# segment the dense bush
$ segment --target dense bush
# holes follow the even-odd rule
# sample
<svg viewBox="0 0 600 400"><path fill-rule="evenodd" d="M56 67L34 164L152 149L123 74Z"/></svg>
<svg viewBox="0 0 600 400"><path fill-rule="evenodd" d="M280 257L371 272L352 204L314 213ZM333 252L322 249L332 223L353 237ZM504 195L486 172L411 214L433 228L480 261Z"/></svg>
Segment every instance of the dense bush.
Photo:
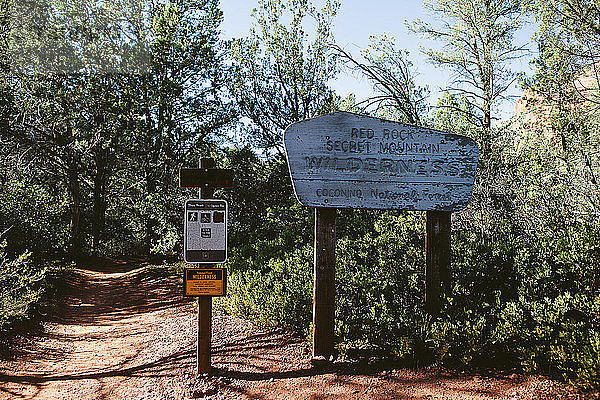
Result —
<svg viewBox="0 0 600 400"><path fill-rule="evenodd" d="M31 307L39 301L45 288L45 280L48 269L39 267L32 261L30 252L24 253L13 259L8 259L5 253L6 241L2 241L0 245L0 290L0 331L8 327L14 322L26 318L30 316Z"/></svg>
<svg viewBox="0 0 600 400"><path fill-rule="evenodd" d="M311 236L311 214L309 209L300 206L292 196L293 191L287 168L287 163L284 157L278 157L267 161L259 158L249 147L238 149L230 149L224 155L224 166L234 169L235 183L234 189L226 189L217 195L229 201L229 229L228 238L232 268L239 270L262 268L270 259L284 258L285 254L310 242Z"/></svg>
<svg viewBox="0 0 600 400"><path fill-rule="evenodd" d="M423 344L425 338L417 327L423 323L425 316L422 311L423 281L425 261L424 256L424 219L421 213L404 213L397 215L381 212L374 225L375 231L357 239L343 238L338 242L337 253L336 287L337 293L337 330L342 349L365 346L400 355L407 350L411 343Z"/></svg>
<svg viewBox="0 0 600 400"><path fill-rule="evenodd" d="M64 198L57 197L53 188L44 185L17 171L3 170L0 178L0 330L6 329L14 322L28 318L32 309L41 299L47 285L46 277L50 271L49 267L64 256L64 249L68 240L68 233L64 226L66 202Z"/></svg>
<svg viewBox="0 0 600 400"><path fill-rule="evenodd" d="M34 254L37 259L55 259L63 256L68 242L68 217L67 213L68 201L61 195L60 191L41 183L22 173L4 170L0 179L0 239L6 240L5 253L9 258L13 259L26 252Z"/></svg>
<svg viewBox="0 0 600 400"><path fill-rule="evenodd" d="M227 311L247 318L257 325L266 328L273 328L280 327L298 333L307 334L309 325L312 318L312 249L308 247L286 255L284 259L271 259L263 268L253 269L243 272L233 272L228 279L228 297L216 305Z"/></svg>

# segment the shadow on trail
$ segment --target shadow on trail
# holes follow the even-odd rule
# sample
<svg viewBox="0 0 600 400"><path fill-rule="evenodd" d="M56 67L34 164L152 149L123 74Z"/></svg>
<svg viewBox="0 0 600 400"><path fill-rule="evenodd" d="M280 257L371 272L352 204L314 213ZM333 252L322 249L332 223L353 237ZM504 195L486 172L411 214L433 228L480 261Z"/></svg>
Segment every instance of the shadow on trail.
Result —
<svg viewBox="0 0 600 400"><path fill-rule="evenodd" d="M105 273L109 274L130 272L143 266L149 265L151 260L139 257L130 257L122 259L103 257L93 257L89 256L77 262L77 268L83 270L87 271Z"/></svg>
<svg viewBox="0 0 600 400"><path fill-rule="evenodd" d="M285 381L301 378L310 378L302 383L308 393L314 392L307 398L320 398L316 393L322 392L324 386L336 385L345 388L348 393L359 393L368 392L373 381L360 381L359 376L374 378L396 391L370 398L381 398L410 399L415 398L412 388L426 387L435 388L442 386L451 394L460 397L486 396L493 398L505 396L509 391L523 383L523 377L516 378L495 374L489 376L436 370L417 370L407 367L405 361L385 359L374 360L367 358L355 361L343 361L329 362L313 365L307 362L295 363L278 356L277 349L284 346L306 344L303 340L290 338L278 333L261 333L230 341L212 348L215 359L212 376L226 378L221 385L232 391L249 398L266 398L240 385L240 381L267 385L264 390L284 390L295 385ZM486 381L489 377L489 384L481 386L469 383L478 380ZM232 356L235 354L244 354L243 358ZM403 372L390 373L394 370Z"/></svg>
<svg viewBox="0 0 600 400"><path fill-rule="evenodd" d="M102 265L97 265L93 268L85 265L66 273L61 277L62 299L57 305L56 311L49 316L48 321L64 324L84 325L89 324L100 325L104 324L111 325L121 319L130 317L135 314L146 313L172 307L189 301L182 296L181 279L179 275L164 268L154 267L136 260L106 262Z"/></svg>
<svg viewBox="0 0 600 400"><path fill-rule="evenodd" d="M290 365L295 363L280 357L277 352L279 348L291 345L306 345L305 341L298 338L291 338L282 333L272 332L268 333L260 333L230 341L213 347L214 364L220 365L212 368L212 375L246 381L256 381L275 380L314 376L327 374L362 375L376 375L385 370L390 369L391 365L389 361L384 361L372 364L365 361L325 363L321 365L309 365L306 359L304 365L294 369L290 369ZM234 355L244 354L243 361ZM259 371L247 371L250 369Z"/></svg>
<svg viewBox="0 0 600 400"><path fill-rule="evenodd" d="M112 260L105 259L90 261L76 265L76 269L58 272L53 278L55 289L49 305L45 306L45 315L41 318L43 322L63 325L82 326L86 332L82 334L75 330L70 333L63 329L58 332L42 329L42 325L36 324L36 329L24 329L4 338L0 338L0 344L3 348L0 357L5 360L18 359L25 360L34 358L58 361L64 359L66 350L56 346L44 339L67 340L73 342L80 340L102 340L106 336L105 329L93 329L97 326L101 327L112 328L113 335L121 337L136 335L145 331L145 326L127 324L128 319L144 314L175 307L190 301L182 296L181 287L181 276L169 269L150 265L145 261L140 259Z"/></svg>
<svg viewBox="0 0 600 400"><path fill-rule="evenodd" d="M449 393L459 396L473 396L502 397L519 384L519 380L495 377L502 384L483 387L474 387L464 383L470 379L460 374L442 373L434 371L411 371L407 373L390 374L391 369L404 368L396 362L389 360L373 362L369 360L327 363L319 365L311 365L306 358L302 362L294 362L277 352L282 347L288 347L298 360L298 355L306 345L305 341L287 336L280 332L269 332L231 338L226 336L212 346L213 362L211 378L216 378L218 388L252 399L268 398L263 393L275 390L284 391L289 387L306 389L307 398L332 398L320 397L325 387L344 387L346 393L359 395L370 391L374 382L390 386L390 392L381 392L376 396L367 396L366 398L382 398L409 399L414 397L413 387L445 387ZM0 381L26 385L41 390L47 383L62 381L98 380L114 377L132 378L137 377L159 377L172 378L181 370L193 370L196 359L195 344L189 343L176 351L152 361L135 365L128 365L138 356L134 355L120 362L100 369L91 369L65 374L36 374L28 371L17 374L0 374ZM360 375L374 378L380 381L355 379ZM289 380L307 378L295 386ZM0 387L0 393L10 390Z"/></svg>
<svg viewBox="0 0 600 400"><path fill-rule="evenodd" d="M522 383L523 379L496 378L494 383L485 388L472 387L472 385L465 385L465 377L459 375L431 373L415 373L405 376L389 376L382 373L390 367L382 364L364 367L360 362L337 362L323 366L317 366L281 371L250 372L223 368L213 368L212 375L240 381L260 382L287 390L284 382L280 385L276 382L290 379L322 377L320 382L316 380L303 381L304 388L309 392L314 392L307 398L316 399L321 398L328 399L332 396L321 396L316 393L323 393L323 387L330 387L334 385L345 388L346 393L356 393L366 392L371 388L372 383L362 383L354 378L361 376L370 376L380 379L387 384L392 385L388 394L370 395L365 398L372 399L412 399L417 398L412 388L424 388L445 387L452 398L474 397L495 398L503 398ZM260 395L254 394L234 383L228 382L222 385L231 391L240 393L248 398L257 399L268 398ZM267 390L276 390L271 386L266 386Z"/></svg>
<svg viewBox="0 0 600 400"><path fill-rule="evenodd" d="M90 371L73 374L55 375L13 374L6 374L0 373L0 382L8 382L28 384L45 383L45 382L93 379L97 379L109 377L161 376L170 376L174 374L164 374L165 371L172 371L175 367L180 368L185 364L191 364L194 360L195 350L184 350L159 358L158 360L130 367L122 367L122 363L115 365L99 371Z"/></svg>

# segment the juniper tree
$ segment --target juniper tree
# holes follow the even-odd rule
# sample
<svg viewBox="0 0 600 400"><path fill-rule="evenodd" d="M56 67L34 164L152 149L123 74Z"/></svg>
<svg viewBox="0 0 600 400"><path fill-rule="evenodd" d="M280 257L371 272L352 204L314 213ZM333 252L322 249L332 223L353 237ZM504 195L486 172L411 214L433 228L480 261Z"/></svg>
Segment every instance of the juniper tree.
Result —
<svg viewBox="0 0 600 400"><path fill-rule="evenodd" d="M434 0L425 4L436 20L431 22L417 21L411 26L413 30L438 42L442 49L429 49L426 53L433 63L451 70L454 74L454 81L447 91L462 95L473 107L455 108L456 112L469 113L469 119L475 122L482 129L479 140L483 157L490 152L490 131L494 117L494 107L505 95L510 86L516 81L516 74L510 70L510 63L515 59L524 55L525 47L514 44L514 35L523 24L523 16L520 0ZM453 107L450 103L447 107Z"/></svg>
<svg viewBox="0 0 600 400"><path fill-rule="evenodd" d="M247 139L255 146L269 152L283 150L282 134L287 125L333 110L336 96L326 83L335 76L336 70L335 60L328 45L332 40L332 21L339 6L337 2L328 0L321 9L314 8L308 0L291 1L287 0L259 0L258 7L253 12L255 23L247 37L234 40L231 45L231 53L234 65L232 78L228 86L238 105L241 115L249 119L250 123L246 130ZM309 34L304 28L307 19L314 23L315 31ZM284 22L288 16L291 20L288 25Z"/></svg>

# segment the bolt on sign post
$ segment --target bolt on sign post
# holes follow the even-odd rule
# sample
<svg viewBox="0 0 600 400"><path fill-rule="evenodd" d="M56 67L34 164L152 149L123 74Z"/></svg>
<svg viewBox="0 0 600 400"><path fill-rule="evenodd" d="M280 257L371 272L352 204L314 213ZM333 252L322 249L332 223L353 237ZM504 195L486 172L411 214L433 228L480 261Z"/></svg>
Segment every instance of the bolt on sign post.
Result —
<svg viewBox="0 0 600 400"><path fill-rule="evenodd" d="M337 112L290 125L284 132L284 143L290 172L296 197L301 204L315 208L315 246L313 338L313 356L323 356L327 358L333 354L333 337L335 286L335 208L417 210L427 211L426 248L427 259L425 308L434 315L438 312L441 283L447 284L449 275L450 249L450 214L467 206L471 197L478 157L478 147L472 139L462 136L345 112Z"/></svg>
<svg viewBox="0 0 600 400"><path fill-rule="evenodd" d="M195 187L199 188L199 199L190 199L185 202L184 223L184 260L189 263L202 264L202 268L185 268L183 277L184 295L198 297L198 330L197 353L197 370L198 374L210 372L211 366L212 306L212 296L226 296L227 273L226 269L214 267L213 263L220 263L227 260L227 227L228 209L226 201L212 198L216 187L233 188L233 171L229 169L214 169L214 158L201 158L199 169L192 169L180 168L179 173L179 186L187 188Z"/></svg>

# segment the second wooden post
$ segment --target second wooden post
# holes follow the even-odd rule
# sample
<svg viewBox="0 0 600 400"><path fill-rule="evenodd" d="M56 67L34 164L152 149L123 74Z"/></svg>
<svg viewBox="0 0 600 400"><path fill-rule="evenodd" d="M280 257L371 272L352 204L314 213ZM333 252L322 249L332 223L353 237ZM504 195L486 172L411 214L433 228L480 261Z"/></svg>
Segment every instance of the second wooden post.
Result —
<svg viewBox="0 0 600 400"><path fill-rule="evenodd" d="M437 315L440 310L440 299L441 293L447 289L449 285L450 269L450 256L451 212L443 211L427 211L426 216L426 239L425 243L426 251L426 283L425 306L426 311L433 315Z"/></svg>
<svg viewBox="0 0 600 400"><path fill-rule="evenodd" d="M327 359L334 354L334 331L335 309L335 267L336 257L335 253L336 241L336 208L315 208L315 215L314 249L313 322L313 357L323 357Z"/></svg>

